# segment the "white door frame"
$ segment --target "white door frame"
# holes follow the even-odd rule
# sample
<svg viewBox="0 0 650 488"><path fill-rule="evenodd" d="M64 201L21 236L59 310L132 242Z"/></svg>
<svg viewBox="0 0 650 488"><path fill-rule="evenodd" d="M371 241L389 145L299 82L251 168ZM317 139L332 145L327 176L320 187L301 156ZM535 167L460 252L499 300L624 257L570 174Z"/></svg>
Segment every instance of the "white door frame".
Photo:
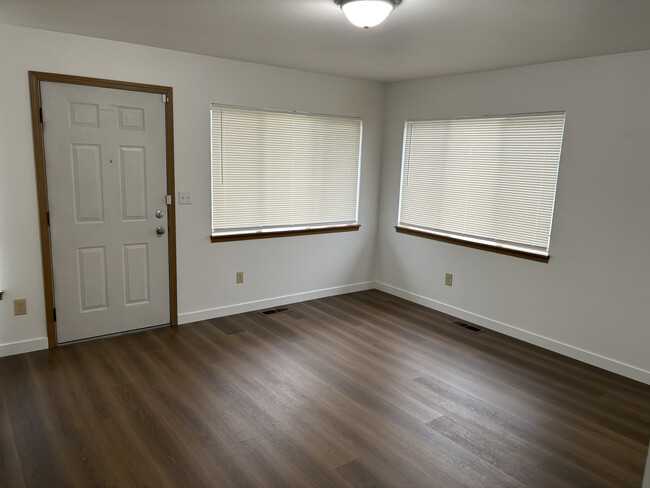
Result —
<svg viewBox="0 0 650 488"><path fill-rule="evenodd" d="M171 203L168 207L168 229L169 290L170 320L172 326L178 325L177 301L175 212L174 167L173 110L173 89L169 87L50 73L29 71L29 77L31 108L36 170L37 190L40 230L48 341L49 348L56 347L57 343L55 309L53 287L52 258L47 197L46 164L44 153L43 128L41 118L41 103L40 82L51 82L152 93L158 93L166 99L165 112L167 171L167 194L171 196Z"/></svg>

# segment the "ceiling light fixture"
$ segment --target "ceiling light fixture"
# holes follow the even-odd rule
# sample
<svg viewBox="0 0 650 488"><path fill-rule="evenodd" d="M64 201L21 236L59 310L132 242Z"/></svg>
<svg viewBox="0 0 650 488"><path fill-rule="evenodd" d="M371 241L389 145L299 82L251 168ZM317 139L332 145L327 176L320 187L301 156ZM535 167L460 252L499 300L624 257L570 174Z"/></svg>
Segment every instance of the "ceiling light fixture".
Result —
<svg viewBox="0 0 650 488"><path fill-rule="evenodd" d="M334 0L335 3L340 6L346 16L351 23L358 27L367 28L375 26L383 22L394 8L401 3L401 0Z"/></svg>

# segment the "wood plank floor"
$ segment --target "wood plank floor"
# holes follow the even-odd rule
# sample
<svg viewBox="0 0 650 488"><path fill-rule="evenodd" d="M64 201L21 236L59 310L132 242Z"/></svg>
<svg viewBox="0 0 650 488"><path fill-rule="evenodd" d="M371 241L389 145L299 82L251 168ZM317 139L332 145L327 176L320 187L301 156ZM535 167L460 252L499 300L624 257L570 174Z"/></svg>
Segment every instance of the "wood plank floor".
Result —
<svg viewBox="0 0 650 488"><path fill-rule="evenodd" d="M650 387L489 331L476 333L452 324L454 318L374 290L290 305L293 311L265 316L254 312L181 326L137 333L0 359L0 487L89 487L94 486L213 487L640 487L650 431Z"/></svg>

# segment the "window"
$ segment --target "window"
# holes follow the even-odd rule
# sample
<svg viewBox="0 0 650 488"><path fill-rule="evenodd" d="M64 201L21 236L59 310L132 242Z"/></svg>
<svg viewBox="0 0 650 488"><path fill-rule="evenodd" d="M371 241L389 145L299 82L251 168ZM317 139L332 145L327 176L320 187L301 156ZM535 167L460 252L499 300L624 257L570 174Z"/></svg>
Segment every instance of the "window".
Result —
<svg viewBox="0 0 650 488"><path fill-rule="evenodd" d="M559 163L565 120L565 113L546 113L542 114L519 115L449 120L405 121L402 176L398 231L539 260L547 261Z"/></svg>
<svg viewBox="0 0 650 488"><path fill-rule="evenodd" d="M212 105L211 112L212 157L212 241L278 236L312 232L328 232L358 229L358 197L362 122L360 118L279 112L217 105Z"/></svg>

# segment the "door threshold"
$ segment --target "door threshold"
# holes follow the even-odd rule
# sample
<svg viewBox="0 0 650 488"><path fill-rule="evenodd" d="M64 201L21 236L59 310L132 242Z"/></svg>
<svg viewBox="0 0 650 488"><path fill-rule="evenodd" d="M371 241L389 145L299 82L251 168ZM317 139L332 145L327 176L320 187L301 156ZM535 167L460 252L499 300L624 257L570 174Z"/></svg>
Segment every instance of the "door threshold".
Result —
<svg viewBox="0 0 650 488"><path fill-rule="evenodd" d="M121 336L133 334L172 326L170 322L166 324L164 324L141 328L114 333L107 334L103 335L80 339L57 343L57 347L71 345L91 341L108 338Z"/></svg>

